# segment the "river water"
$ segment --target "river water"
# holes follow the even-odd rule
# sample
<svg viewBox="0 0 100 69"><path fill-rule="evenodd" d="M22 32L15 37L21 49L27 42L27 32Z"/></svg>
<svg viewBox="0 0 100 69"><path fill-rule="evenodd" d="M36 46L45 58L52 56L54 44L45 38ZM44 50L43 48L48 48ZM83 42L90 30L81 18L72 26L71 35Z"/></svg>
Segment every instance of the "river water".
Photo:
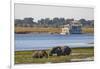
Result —
<svg viewBox="0 0 100 69"><path fill-rule="evenodd" d="M94 35L92 34L73 34L67 35L53 34L15 34L15 44L14 42L15 46L15 50L25 50L40 49L45 49L57 46L65 46L66 45L72 48L75 47L90 47L95 45L93 45L94 41Z"/></svg>

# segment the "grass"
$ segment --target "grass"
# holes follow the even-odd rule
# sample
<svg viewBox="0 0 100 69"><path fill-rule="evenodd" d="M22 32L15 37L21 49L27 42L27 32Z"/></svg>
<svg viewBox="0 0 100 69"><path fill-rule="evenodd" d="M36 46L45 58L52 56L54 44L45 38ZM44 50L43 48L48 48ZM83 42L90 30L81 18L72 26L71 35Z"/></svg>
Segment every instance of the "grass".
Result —
<svg viewBox="0 0 100 69"><path fill-rule="evenodd" d="M15 32L18 33L22 32L25 33L32 33L36 32L40 33L44 32L53 33L59 33L63 30L60 28L43 28L39 27L41 28L35 27L15 27Z"/></svg>
<svg viewBox="0 0 100 69"><path fill-rule="evenodd" d="M94 33L94 28L82 28L82 33Z"/></svg>
<svg viewBox="0 0 100 69"><path fill-rule="evenodd" d="M40 33L44 32L53 33L61 33L62 32L62 28L44 28L32 27L15 27L15 32L18 33L32 33L36 32ZM94 33L94 28L84 27L82 29L82 33Z"/></svg>
<svg viewBox="0 0 100 69"><path fill-rule="evenodd" d="M94 48L92 47L88 48L72 48L72 52L71 55L67 56L58 56L60 57L56 56L50 56L47 58L32 58L32 53L35 53L32 51L15 51L15 58L14 56L15 60L15 64L27 64L36 63L34 64L43 63L58 63L71 62L71 59L81 59L91 57L95 56L94 55ZM46 51L49 52L49 51L50 50Z"/></svg>

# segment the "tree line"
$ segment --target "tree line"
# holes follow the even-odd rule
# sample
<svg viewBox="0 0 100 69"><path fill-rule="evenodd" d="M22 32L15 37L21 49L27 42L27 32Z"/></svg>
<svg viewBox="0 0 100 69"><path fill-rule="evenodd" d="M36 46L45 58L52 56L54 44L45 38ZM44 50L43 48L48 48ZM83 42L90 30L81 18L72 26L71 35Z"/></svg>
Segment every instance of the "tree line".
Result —
<svg viewBox="0 0 100 69"><path fill-rule="evenodd" d="M71 24L72 22L73 20L74 22L74 18L70 19L60 18L56 17L52 19L48 18L42 19L44 18L42 18L36 22L35 23L34 18L30 17L22 19L16 19L14 20L15 24L15 27L57 27L55 28L62 27L64 25ZM78 20L82 25L82 26L86 27L84 26L90 27L94 27L94 20L78 19L80 20Z"/></svg>

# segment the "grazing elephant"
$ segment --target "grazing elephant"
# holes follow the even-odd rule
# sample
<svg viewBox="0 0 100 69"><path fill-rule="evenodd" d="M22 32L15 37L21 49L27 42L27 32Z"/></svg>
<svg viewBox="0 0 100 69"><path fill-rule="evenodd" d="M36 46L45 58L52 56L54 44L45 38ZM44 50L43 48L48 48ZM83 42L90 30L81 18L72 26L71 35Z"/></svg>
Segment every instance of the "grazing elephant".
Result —
<svg viewBox="0 0 100 69"><path fill-rule="evenodd" d="M43 57L48 58L48 55L46 51L44 50L40 51L37 51L34 53L32 55L33 58L45 58Z"/></svg>
<svg viewBox="0 0 100 69"><path fill-rule="evenodd" d="M71 51L71 48L67 47L69 46L64 46L62 49L62 55L66 56L64 55L70 55Z"/></svg>
<svg viewBox="0 0 100 69"><path fill-rule="evenodd" d="M57 54L57 56L58 56L62 55L62 51L61 47L54 47L50 52L50 54L48 55L52 56L53 54Z"/></svg>
<svg viewBox="0 0 100 69"><path fill-rule="evenodd" d="M63 56L67 55L70 55L71 51L71 48L67 47L69 46L65 46L63 47L55 47L51 50L49 55L52 56L53 54L57 54L57 56L65 55Z"/></svg>

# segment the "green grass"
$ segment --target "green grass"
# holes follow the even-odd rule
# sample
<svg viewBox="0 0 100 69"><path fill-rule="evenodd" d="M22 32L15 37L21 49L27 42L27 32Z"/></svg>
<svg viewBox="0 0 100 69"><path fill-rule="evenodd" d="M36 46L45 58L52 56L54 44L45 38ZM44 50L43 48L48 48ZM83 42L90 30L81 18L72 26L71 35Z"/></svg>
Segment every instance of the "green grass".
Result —
<svg viewBox="0 0 100 69"><path fill-rule="evenodd" d="M80 59L84 58L93 57L94 55L94 48L92 47L88 48L72 48L72 52L71 55L67 56L50 56L47 58L32 58L32 53L34 53L34 51L15 51L15 58L14 56L15 60L15 64L28 64L31 63L29 64L33 63L37 64L38 63L49 63L47 62L54 63L60 63L67 62L71 62L71 59ZM50 50L46 51L49 52L49 51Z"/></svg>

